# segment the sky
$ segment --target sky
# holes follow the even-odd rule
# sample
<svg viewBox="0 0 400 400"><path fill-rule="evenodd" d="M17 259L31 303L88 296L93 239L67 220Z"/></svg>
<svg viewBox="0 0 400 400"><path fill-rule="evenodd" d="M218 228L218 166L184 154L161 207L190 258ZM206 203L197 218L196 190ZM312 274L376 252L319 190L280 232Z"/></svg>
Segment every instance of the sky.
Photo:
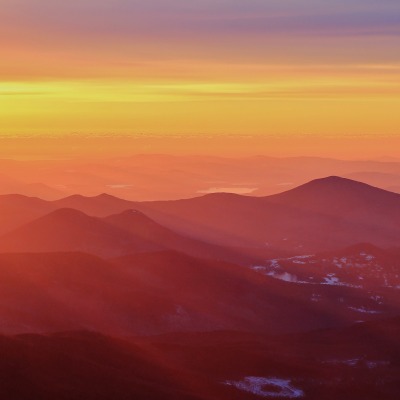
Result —
<svg viewBox="0 0 400 400"><path fill-rule="evenodd" d="M400 134L400 4L397 0L207 0L0 0L0 137L7 139L43 138L69 136L88 138L109 135L123 138L121 146L126 146L126 137L162 138L158 142L152 139L151 150L162 151L168 138L205 137L202 146L206 149L209 137L221 152L232 142L238 148L247 143L257 152L263 144L273 153L282 152L282 145L295 152L296 142L307 153L307 142L319 144L310 152L340 154L343 147L350 146L353 151L393 155L393 146ZM198 143L177 146L175 138L168 146L183 151L197 151ZM254 144L242 141L242 137L255 137ZM354 145L365 137L365 146Z"/></svg>

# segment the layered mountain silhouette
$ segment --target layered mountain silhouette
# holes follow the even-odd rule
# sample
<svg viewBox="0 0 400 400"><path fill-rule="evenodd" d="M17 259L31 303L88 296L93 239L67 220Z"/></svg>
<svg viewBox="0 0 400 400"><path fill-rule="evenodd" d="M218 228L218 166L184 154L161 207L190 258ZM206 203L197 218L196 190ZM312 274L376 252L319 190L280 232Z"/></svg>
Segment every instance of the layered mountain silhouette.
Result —
<svg viewBox="0 0 400 400"><path fill-rule="evenodd" d="M92 197L75 195L53 202L19 195L0 196L0 333L7 336L0 337L0 396L13 400L44 399L110 399L249 400L260 397L319 399L334 400L351 396L352 400L397 399L399 391L399 279L400 195L347 179L333 176L316 180L274 196L258 197L219 193L183 200L144 202L133 202L104 194Z"/></svg>
<svg viewBox="0 0 400 400"><path fill-rule="evenodd" d="M386 250L376 247L377 242L394 246L397 242L396 213L400 196L346 179L332 177L312 182L279 195L260 198L227 194L214 194L192 199L166 202L132 203L106 195L94 198L76 197L65 199L66 203L73 201L75 208L57 208L60 203L19 196L0 197L5 210L17 219L44 213L46 214L0 237L0 257L4 293L2 318L4 331L21 333L26 325L33 332L64 329L89 329L127 334L134 332L157 333L175 330L195 330L232 329L280 332L337 326L361 319L379 318L386 315L395 315L399 307L396 291L399 284L395 249ZM333 250L340 244L351 245L367 237L367 243L342 250ZM102 217L97 216L132 205L143 210L131 209ZM261 257L280 248L288 251L277 256ZM248 257L251 253L260 255L257 260ZM305 252L311 250L324 250L315 254ZM93 215L88 215L77 208L83 208Z"/></svg>
<svg viewBox="0 0 400 400"><path fill-rule="evenodd" d="M34 197L29 197L17 194L11 195L0 195L0 216L1 220L0 229L0 234L10 231L24 224L42 216L57 208L51 204L53 203Z"/></svg>
<svg viewBox="0 0 400 400"><path fill-rule="evenodd" d="M0 252L84 252L107 258L142 252L168 250L174 250L189 254L193 256L247 263L261 259L257 251L247 251L215 245L178 234L153 221L142 213L135 210L129 210L103 218L93 217L75 209L65 208L53 211L2 236L0 242Z"/></svg>
<svg viewBox="0 0 400 400"><path fill-rule="evenodd" d="M208 243L237 248L253 248L276 249L297 252L313 252L339 248L362 242L366 242L383 247L397 246L400 228L400 195L344 178L330 177L317 180L280 194L263 198L220 193L184 200L134 203L107 195L93 197L75 196L53 202L46 202L35 198L15 197L0 197L0 212L7 216L5 226L9 230L31 220L39 214L43 215L60 207L67 207L82 211L92 216L104 217L131 209L139 210L156 222L178 234Z"/></svg>
<svg viewBox="0 0 400 400"><path fill-rule="evenodd" d="M45 216L33 221L2 237L0 248L1 252L40 252L63 251L81 251L105 257L114 257L139 251L149 251L161 249L161 246L147 238L133 235L126 231L97 218L89 216L80 211L73 209L58 209Z"/></svg>
<svg viewBox="0 0 400 400"><path fill-rule="evenodd" d="M337 175L364 182L388 190L397 191L400 185L400 166L399 159L391 158L382 158L374 160L342 160L317 157L297 157L281 158L262 156L255 156L235 158L205 155L201 156L185 155L142 154L133 156L90 160L75 159L61 160L0 160L0 166L7 176L0 176L0 185L5 188L0 193L18 193L50 200L61 197L60 190L67 195L83 194L87 196L94 196L106 192L118 197L136 201L178 199L195 197L202 193L228 191L235 193L249 193L255 196L264 196L278 193L283 190L293 188L318 177ZM25 186L34 184L34 189ZM16 184L23 181L24 185Z"/></svg>
<svg viewBox="0 0 400 400"><path fill-rule="evenodd" d="M74 195L52 202L53 207L58 208L71 208L79 210L89 215L102 217L132 209L132 201L124 200L104 193L97 196L89 197L78 195Z"/></svg>
<svg viewBox="0 0 400 400"><path fill-rule="evenodd" d="M277 195L259 198L229 194L215 194L193 199L170 202L138 203L137 208L142 210L152 218L177 231L185 231L198 238L212 237L213 241L227 245L268 246L299 251L317 251L347 246L359 242L368 242L385 247L397 245L400 229L400 195L375 188L365 184L338 177L330 177L313 181L298 188Z"/></svg>
<svg viewBox="0 0 400 400"><path fill-rule="evenodd" d="M63 196L63 192L54 188L50 187L46 184L34 182L27 183L20 180L11 178L8 176L0 173L0 195L6 195L12 193L16 193L21 194L27 196L33 196L42 197L48 199L57 199Z"/></svg>
<svg viewBox="0 0 400 400"><path fill-rule="evenodd" d="M112 215L102 219L109 224L127 232L136 238L140 238L145 241L152 244L161 250L172 250L188 254L192 256L215 259L222 259L228 261L239 263L247 263L261 259L261 255L251 249L239 249L225 247L211 244L204 241L197 240L175 232L155 222L139 211L135 210L128 210L121 213Z"/></svg>

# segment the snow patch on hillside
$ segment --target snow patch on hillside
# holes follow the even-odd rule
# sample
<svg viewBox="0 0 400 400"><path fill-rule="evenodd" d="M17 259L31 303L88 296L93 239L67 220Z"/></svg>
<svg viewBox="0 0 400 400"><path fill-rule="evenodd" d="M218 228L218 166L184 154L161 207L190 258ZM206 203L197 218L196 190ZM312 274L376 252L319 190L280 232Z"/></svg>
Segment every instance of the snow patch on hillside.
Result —
<svg viewBox="0 0 400 400"><path fill-rule="evenodd" d="M273 377L265 378L267 377L258 377L250 376L238 381L224 381L225 385L233 386L240 390L265 398L300 398L304 396L304 392L300 389L296 388L292 385L290 380Z"/></svg>
<svg viewBox="0 0 400 400"><path fill-rule="evenodd" d="M358 307L350 307L352 306L348 307L348 308L354 311L367 314L380 314L383 312L369 309L365 308L367 307L362 307L356 308Z"/></svg>

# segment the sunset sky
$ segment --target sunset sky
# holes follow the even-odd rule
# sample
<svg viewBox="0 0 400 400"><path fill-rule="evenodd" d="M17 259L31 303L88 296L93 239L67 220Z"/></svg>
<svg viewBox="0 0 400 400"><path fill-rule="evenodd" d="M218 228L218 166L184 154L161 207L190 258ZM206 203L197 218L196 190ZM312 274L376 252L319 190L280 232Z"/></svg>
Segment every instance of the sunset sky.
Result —
<svg viewBox="0 0 400 400"><path fill-rule="evenodd" d="M398 0L196 0L0 0L0 137L8 139L39 135L113 135L121 137L128 135L155 135L162 138L207 135L222 145L226 137L240 138L246 135L257 137L256 143L287 143L305 143L301 138L312 137L316 147L308 152L325 154L327 147L339 150L349 139L352 147L361 137L368 137L365 151L379 147L379 155L391 153L400 133L400 4Z"/></svg>

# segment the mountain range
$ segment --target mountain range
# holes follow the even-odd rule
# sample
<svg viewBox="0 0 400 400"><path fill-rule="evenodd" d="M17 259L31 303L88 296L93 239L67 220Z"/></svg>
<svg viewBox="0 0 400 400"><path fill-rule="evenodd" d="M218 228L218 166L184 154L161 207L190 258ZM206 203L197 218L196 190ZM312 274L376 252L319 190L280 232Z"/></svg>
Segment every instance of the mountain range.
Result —
<svg viewBox="0 0 400 400"><path fill-rule="evenodd" d="M51 213L61 208L72 208L94 217L103 217L124 212L130 209L142 212L155 223L179 235L209 244L250 251L281 251L303 253L329 250L345 247L361 242L366 242L382 247L393 247L398 245L400 225L400 195L344 178L330 177L312 181L299 187L277 195L262 197L255 197L223 193L206 195L190 199L170 201L140 202L131 202L108 195L102 195L94 197L74 196L51 202L38 199L12 195L0 197L0 214L6 216L2 232L9 231L2 241L5 247L8 242L20 243L23 252L24 238L18 235L35 235L35 230L47 229L42 225L53 224L59 225L59 235L64 230L63 219L59 212ZM26 251L35 251L32 242ZM83 250L75 248L60 248L60 250ZM48 217L32 221L36 218L42 217L50 212ZM127 238L123 246L131 246ZM110 217L101 223L111 221ZM24 222L28 224L24 229ZM30 233L24 232L26 228Z"/></svg>
<svg viewBox="0 0 400 400"><path fill-rule="evenodd" d="M278 193L301 185L315 178L336 175L359 181L384 189L398 192L400 187L400 164L398 159L354 160L345 160L316 157L293 157L283 158L260 156L230 158L213 156L178 156L158 154L140 154L133 156L98 159L32 160L0 160L0 167L3 172L0 178L0 193L17 193L53 200L79 193L88 196L94 196L106 192L118 197L138 201L191 198L201 194L226 191L234 193L250 194L259 197Z"/></svg>
<svg viewBox="0 0 400 400"><path fill-rule="evenodd" d="M399 256L400 220L400 195L343 177L332 176L312 181L279 194L258 197L228 193L213 193L182 200L135 202L104 194L92 197L74 195L52 201L18 195L0 195L0 325L1 373L0 395L14 400L59 398L64 400L130 398L200 400L249 400L261 397L295 398L336 400L351 394L351 400L396 399L398 395L400 288Z"/></svg>

